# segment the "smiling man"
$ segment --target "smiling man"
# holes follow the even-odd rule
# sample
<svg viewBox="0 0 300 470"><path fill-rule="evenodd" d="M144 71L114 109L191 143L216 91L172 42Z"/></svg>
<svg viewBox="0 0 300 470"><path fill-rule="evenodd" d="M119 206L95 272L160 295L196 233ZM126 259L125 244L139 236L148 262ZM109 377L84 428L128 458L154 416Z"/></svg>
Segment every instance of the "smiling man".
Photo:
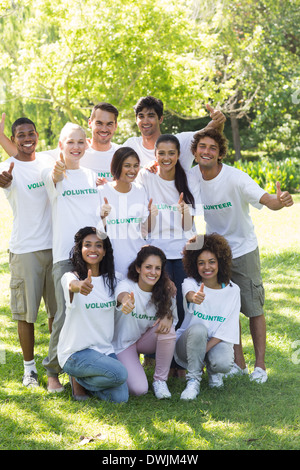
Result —
<svg viewBox="0 0 300 470"><path fill-rule="evenodd" d="M266 332L266 326L263 308L264 302L264 289L261 275L258 243L255 233L253 223L249 214L249 204L259 209L265 206L272 210L277 210L293 205L293 199L287 191L282 192L278 182L276 194L269 194L256 183L247 173L223 163L223 159L227 152L227 139L213 128L197 132L192 143L191 149L198 164L190 172L192 185L200 189L206 225L206 230L208 234L215 232L226 238L232 251L233 260L232 265L232 281L240 287L241 293L241 312L249 318L251 332L256 358L254 371L249 378L259 383L264 383L268 379L265 364ZM241 344L235 346L235 365L231 373L248 373Z"/></svg>
<svg viewBox="0 0 300 470"><path fill-rule="evenodd" d="M94 106L89 119L88 124L92 132L92 139L81 161L81 166L87 168L91 169L96 173L98 178L103 178L107 181L112 181L112 176L110 170L111 161L115 151L121 146L111 141L117 129L118 109L109 103L103 102Z"/></svg>
<svg viewBox="0 0 300 470"><path fill-rule="evenodd" d="M52 230L50 205L45 187L41 177L41 172L44 167L52 163L53 159L40 158L36 156L35 151L38 141L38 135L34 123L26 118L21 118L13 123L11 141L16 150L15 156L9 158L0 165L0 184L12 209L13 215L13 224L9 247L9 260L11 275L10 287L12 292L10 301L12 318L18 322L18 333L24 361L24 368L23 385L29 387L38 385L37 371L34 358L34 328L42 296L44 299L49 321L49 331L51 331L53 319L56 311L56 306L52 273Z"/></svg>
<svg viewBox="0 0 300 470"><path fill-rule="evenodd" d="M111 159L115 152L121 145L111 142L118 127L117 121L119 113L117 108L111 104L106 102L102 102L95 105L92 110L91 115L88 121L88 125L92 132L92 137L87 146L85 154L81 160L81 167L88 168L94 171L99 178L103 178L107 181L111 181L112 177L110 170ZM0 144L8 155L12 156L16 154L16 145L4 134L5 116L3 112L0 124ZM44 152L37 152L37 155L45 155L50 156L55 160L59 158L59 147L55 149L48 150Z"/></svg>
<svg viewBox="0 0 300 470"><path fill-rule="evenodd" d="M137 125L141 134L140 136L128 138L123 145L133 148L139 155L141 162L141 166L147 166L155 161L154 153L155 143L161 133L160 126L163 121L164 106L162 101L152 96L147 96L139 99L134 107ZM185 171L188 171L192 166L194 158L190 148L195 131L183 132L176 135L180 143L181 154L180 155L180 162ZM226 117L219 111L214 110L211 106L207 105L207 109L212 120L207 127L215 127L222 132Z"/></svg>

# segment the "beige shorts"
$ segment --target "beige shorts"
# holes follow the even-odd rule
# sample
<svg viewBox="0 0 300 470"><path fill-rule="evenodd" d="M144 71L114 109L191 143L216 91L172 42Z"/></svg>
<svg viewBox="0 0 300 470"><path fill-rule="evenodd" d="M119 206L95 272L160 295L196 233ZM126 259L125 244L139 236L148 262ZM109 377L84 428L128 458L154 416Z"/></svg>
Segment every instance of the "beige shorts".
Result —
<svg viewBox="0 0 300 470"><path fill-rule="evenodd" d="M257 249L240 257L236 258L232 260L232 275L230 279L240 287L241 295L241 312L248 317L256 317L264 314L264 310L263 310L265 295L261 273L259 250L257 247Z"/></svg>
<svg viewBox="0 0 300 470"><path fill-rule="evenodd" d="M46 311L49 319L55 316L56 310L56 305L54 285L52 275L52 250L42 250L30 253L18 254L9 253L9 260L11 276L10 287L11 292L10 305L13 319L25 321L29 323L35 323L42 298L44 299Z"/></svg>

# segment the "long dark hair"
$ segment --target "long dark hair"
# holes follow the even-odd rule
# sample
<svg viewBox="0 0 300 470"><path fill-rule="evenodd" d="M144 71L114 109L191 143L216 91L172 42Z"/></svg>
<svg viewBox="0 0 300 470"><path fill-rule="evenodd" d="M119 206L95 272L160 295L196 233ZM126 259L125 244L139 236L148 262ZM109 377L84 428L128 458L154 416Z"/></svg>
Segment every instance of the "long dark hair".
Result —
<svg viewBox="0 0 300 470"><path fill-rule="evenodd" d="M184 197L184 201L186 204L190 204L194 209L195 205L194 197L189 188L187 179L186 174L182 166L181 167L180 159L178 159L175 168L175 186L179 193L179 194L183 193ZM179 155L180 155L180 143L177 137L171 134L161 134L158 138L155 144L155 154L158 146L161 142L171 142L175 144Z"/></svg>
<svg viewBox="0 0 300 470"><path fill-rule="evenodd" d="M110 295L113 295L116 283L113 252L112 246L109 238L106 233L99 231L94 227L86 226L78 231L75 235L74 240L75 244L70 253L70 259L73 265L75 274L78 276L79 280L83 280L87 278L88 270L85 262L82 257L82 245L85 237L92 234L96 234L98 238L102 240L105 251L105 255L102 260L99 267L99 273L103 276L108 287L109 287Z"/></svg>
<svg viewBox="0 0 300 470"><path fill-rule="evenodd" d="M162 264L161 271L161 275L159 279L153 287L151 301L156 306L156 314L157 318L162 318L167 315L170 319L172 315L172 299L170 287L170 279L165 269L166 261L166 257L163 251L157 247L152 245L144 245L138 253L136 259L129 265L127 277L131 280L137 283L139 279L139 274L136 269L137 266L139 269L149 256L154 255L160 257Z"/></svg>

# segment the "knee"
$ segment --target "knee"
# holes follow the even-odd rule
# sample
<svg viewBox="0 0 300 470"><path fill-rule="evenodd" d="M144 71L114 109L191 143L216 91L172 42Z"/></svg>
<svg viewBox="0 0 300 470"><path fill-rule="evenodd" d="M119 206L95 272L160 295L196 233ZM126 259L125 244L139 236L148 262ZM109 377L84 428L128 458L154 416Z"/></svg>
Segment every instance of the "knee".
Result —
<svg viewBox="0 0 300 470"><path fill-rule="evenodd" d="M203 340L207 341L207 329L204 324L198 323L188 328L188 333L187 331L188 339L189 343L194 342L200 342L198 341Z"/></svg>
<svg viewBox="0 0 300 470"><path fill-rule="evenodd" d="M210 358L209 359L209 367L212 373L225 373L229 372L233 365L234 361L234 357L233 348L231 348L229 344L227 348L219 348L218 354L211 354Z"/></svg>
<svg viewBox="0 0 300 470"><path fill-rule="evenodd" d="M174 326L172 325L169 332L167 333L162 333L157 334L157 341L165 341L163 340L170 341L176 341L176 334Z"/></svg>
<svg viewBox="0 0 300 470"><path fill-rule="evenodd" d="M143 384L135 383L137 384L132 384L128 385L130 395L137 396L139 396L147 394L148 390L148 382L147 384Z"/></svg>

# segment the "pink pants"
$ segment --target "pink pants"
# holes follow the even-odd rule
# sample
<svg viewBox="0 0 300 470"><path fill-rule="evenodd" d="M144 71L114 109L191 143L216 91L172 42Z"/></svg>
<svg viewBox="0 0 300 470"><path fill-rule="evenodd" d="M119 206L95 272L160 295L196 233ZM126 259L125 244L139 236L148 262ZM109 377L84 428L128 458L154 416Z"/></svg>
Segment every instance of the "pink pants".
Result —
<svg viewBox="0 0 300 470"><path fill-rule="evenodd" d="M167 380L170 367L174 352L176 340L175 328L172 326L168 334L157 334L156 332L157 326L150 328L140 337L138 341L117 355L120 362L126 367L128 374L127 383L129 391L132 395L140 395L148 393L148 380L139 359L139 354L151 354L155 353L155 370L153 378L155 382L157 380L165 381Z"/></svg>

